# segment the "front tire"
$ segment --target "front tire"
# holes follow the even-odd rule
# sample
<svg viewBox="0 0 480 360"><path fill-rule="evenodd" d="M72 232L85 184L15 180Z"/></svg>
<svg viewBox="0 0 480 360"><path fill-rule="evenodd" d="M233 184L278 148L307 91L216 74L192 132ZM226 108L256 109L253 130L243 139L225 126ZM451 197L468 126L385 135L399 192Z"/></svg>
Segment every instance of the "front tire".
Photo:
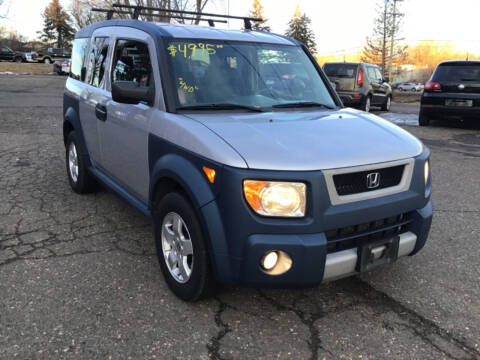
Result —
<svg viewBox="0 0 480 360"><path fill-rule="evenodd" d="M66 164L67 176L71 187L74 192L81 194L92 192L94 190L95 182L92 176L87 170L85 158L79 152L79 147L77 137L74 131L71 131L67 138L66 149Z"/></svg>
<svg viewBox="0 0 480 360"><path fill-rule="evenodd" d="M157 202L154 211L154 222L156 249L160 267L169 288L178 297L186 301L196 301L210 295L214 289L214 281L211 272L208 254L200 223L192 206L186 197L178 192L170 192Z"/></svg>
<svg viewBox="0 0 480 360"><path fill-rule="evenodd" d="M51 64L51 60L49 58L45 58L43 61L44 64Z"/></svg>

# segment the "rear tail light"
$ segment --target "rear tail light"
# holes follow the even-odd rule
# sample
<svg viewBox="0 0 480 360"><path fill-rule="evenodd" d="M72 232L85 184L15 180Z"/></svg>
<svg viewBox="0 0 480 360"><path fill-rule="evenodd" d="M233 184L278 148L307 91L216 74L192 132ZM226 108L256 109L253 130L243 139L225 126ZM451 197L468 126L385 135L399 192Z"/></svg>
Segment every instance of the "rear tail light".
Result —
<svg viewBox="0 0 480 360"><path fill-rule="evenodd" d="M359 69L357 73L357 82L356 84L361 87L362 85L363 87L364 74L362 69Z"/></svg>
<svg viewBox="0 0 480 360"><path fill-rule="evenodd" d="M437 82L431 81L429 81L425 84L424 89L426 91L441 91L441 84Z"/></svg>

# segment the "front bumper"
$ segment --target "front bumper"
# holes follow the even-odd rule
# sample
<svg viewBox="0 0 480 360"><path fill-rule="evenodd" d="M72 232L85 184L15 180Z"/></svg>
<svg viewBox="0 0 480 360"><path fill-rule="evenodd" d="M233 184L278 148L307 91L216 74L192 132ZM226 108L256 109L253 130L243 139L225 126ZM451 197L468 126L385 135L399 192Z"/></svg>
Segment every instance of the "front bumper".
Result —
<svg viewBox="0 0 480 360"><path fill-rule="evenodd" d="M247 258L243 267L241 283L252 285L280 287L297 287L314 286L320 283L338 279L358 273L360 248L356 247L329 253L327 247L328 242L325 233L305 235L253 235L248 238ZM432 218L432 206L430 201L425 208L415 211L413 215L414 219L405 231L399 235L399 241L398 258L414 254L420 250L424 245L430 229ZM292 268L283 275L271 276L264 272L259 265L260 260L265 252L271 250L283 250L292 257Z"/></svg>
<svg viewBox="0 0 480 360"><path fill-rule="evenodd" d="M423 170L425 161L429 158L429 152L427 148L423 153L414 159L412 178L408 190L372 199L340 204L332 205L328 192L324 173L320 171L302 172L287 172L224 168L218 174L219 197L200 208L206 236L209 240L209 249L212 256L212 266L218 282L268 287L298 287L313 286L323 282L356 273L359 249L365 243L355 243L350 247L339 246L332 249L332 237L328 234L330 230L359 225L402 214L408 214L408 221L402 222L398 256L413 255L423 247L428 235L432 219L432 205L430 201L431 181L425 186ZM299 219L284 219L260 217L252 212L243 197L240 186L245 178L291 181L304 181L307 185L307 217ZM260 268L260 262L266 251L280 250L288 254L293 260L291 269L280 275L269 275Z"/></svg>

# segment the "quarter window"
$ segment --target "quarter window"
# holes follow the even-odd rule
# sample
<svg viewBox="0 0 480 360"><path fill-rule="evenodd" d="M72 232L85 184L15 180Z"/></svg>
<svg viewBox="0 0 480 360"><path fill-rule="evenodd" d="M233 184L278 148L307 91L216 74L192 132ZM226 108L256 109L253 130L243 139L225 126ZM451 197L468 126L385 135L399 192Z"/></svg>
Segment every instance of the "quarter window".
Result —
<svg viewBox="0 0 480 360"><path fill-rule="evenodd" d="M140 86L150 86L152 79L152 68L147 44L138 41L128 40L118 40L116 45L112 69L112 82L119 81L129 81L137 83Z"/></svg>
<svg viewBox="0 0 480 360"><path fill-rule="evenodd" d="M96 87L103 87L104 74L107 58L109 42L109 38L105 37L98 37L93 39L88 60L87 80L86 81L90 84Z"/></svg>
<svg viewBox="0 0 480 360"><path fill-rule="evenodd" d="M367 68L368 74L368 76L371 81L373 80L377 80L377 78L376 73L374 68L370 67Z"/></svg>

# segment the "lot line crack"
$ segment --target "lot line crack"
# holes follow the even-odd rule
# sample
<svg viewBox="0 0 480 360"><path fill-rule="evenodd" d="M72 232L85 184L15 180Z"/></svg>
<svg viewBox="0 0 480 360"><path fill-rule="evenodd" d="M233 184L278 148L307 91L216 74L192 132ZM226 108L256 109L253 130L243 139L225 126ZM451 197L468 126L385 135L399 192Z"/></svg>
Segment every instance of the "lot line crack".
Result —
<svg viewBox="0 0 480 360"><path fill-rule="evenodd" d="M215 297L219 305L214 318L216 324L219 329L216 335L212 337L207 345L208 352L209 354L209 358L215 360L222 360L223 358L221 357L220 350L221 341L231 330L227 323L222 320L222 315L227 308L229 308L227 304L217 297Z"/></svg>
<svg viewBox="0 0 480 360"><path fill-rule="evenodd" d="M317 327L315 326L315 322L320 319L327 314L317 309L317 311L312 313L303 311L295 307L295 303L291 306L287 306L280 303L274 299L265 294L262 290L258 290L259 295L279 311L288 311L293 312L308 329L310 334L310 338L307 342L311 355L310 359L315 360L318 358L319 349L329 354L330 356L335 357L333 353L327 349L323 347L321 341L319 333Z"/></svg>

